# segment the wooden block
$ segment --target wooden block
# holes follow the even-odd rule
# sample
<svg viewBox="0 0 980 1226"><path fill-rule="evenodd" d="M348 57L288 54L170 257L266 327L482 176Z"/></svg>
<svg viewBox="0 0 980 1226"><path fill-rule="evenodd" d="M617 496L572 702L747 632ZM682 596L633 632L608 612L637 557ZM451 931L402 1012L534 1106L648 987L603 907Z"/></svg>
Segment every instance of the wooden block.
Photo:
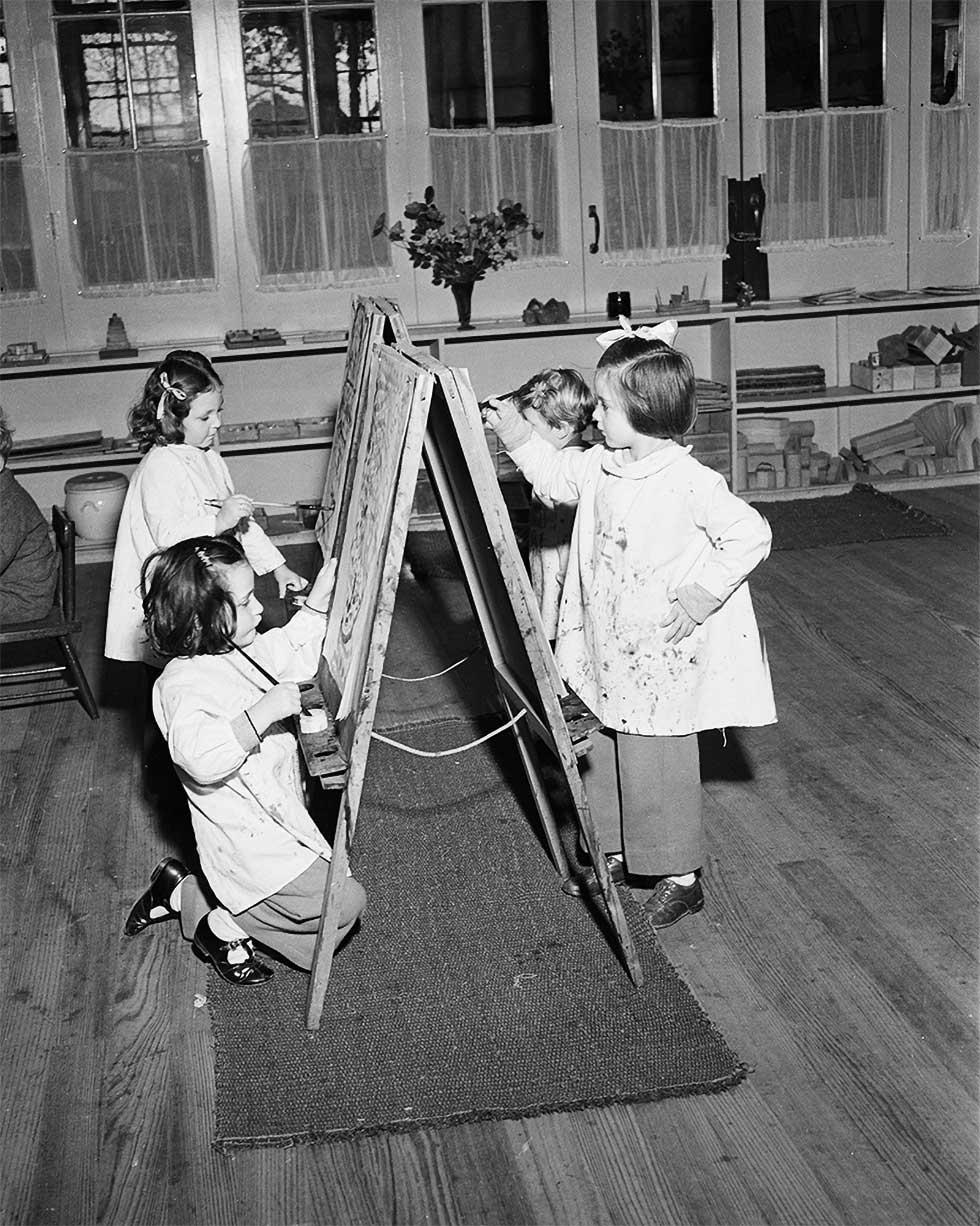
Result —
<svg viewBox="0 0 980 1226"><path fill-rule="evenodd" d="M945 362L935 368L937 379L937 387L956 387L961 385L962 375L962 364L958 362Z"/></svg>
<svg viewBox="0 0 980 1226"><path fill-rule="evenodd" d="M860 361L850 363L850 385L874 392L891 391L893 388L892 367L870 366L867 361Z"/></svg>
<svg viewBox="0 0 980 1226"><path fill-rule="evenodd" d="M896 391L905 390L913 390L915 386L915 367L909 366L896 366L891 368L892 376L892 390Z"/></svg>
<svg viewBox="0 0 980 1226"><path fill-rule="evenodd" d="M916 366L912 368L913 372L913 385L915 389L923 389L934 388L937 384L936 367L932 366Z"/></svg>

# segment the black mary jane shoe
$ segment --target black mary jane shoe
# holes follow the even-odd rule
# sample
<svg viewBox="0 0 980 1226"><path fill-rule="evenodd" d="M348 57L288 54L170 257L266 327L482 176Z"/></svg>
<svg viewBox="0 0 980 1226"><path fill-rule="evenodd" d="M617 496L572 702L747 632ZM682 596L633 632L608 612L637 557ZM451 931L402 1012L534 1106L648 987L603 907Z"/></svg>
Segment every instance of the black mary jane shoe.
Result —
<svg viewBox="0 0 980 1226"><path fill-rule="evenodd" d="M256 957L250 937L230 942L223 941L213 933L206 914L198 924L192 943L195 952L204 959L210 961L222 978L230 983L240 986L256 986L266 982L273 977L273 969ZM243 950L247 956L243 961L230 962L228 958L229 952L236 949Z"/></svg>
<svg viewBox="0 0 980 1226"><path fill-rule="evenodd" d="M151 876L149 887L133 906L127 919L124 930L127 936L136 935L151 925L168 921L177 917L178 913L171 908L169 901L176 886L189 875L185 866L174 857L165 857L155 868ZM164 908L165 914L152 916L153 909Z"/></svg>
<svg viewBox="0 0 980 1226"><path fill-rule="evenodd" d="M594 866L589 865L585 867L580 874L568 878L561 884L563 892L574 897L586 896L594 898L600 896L602 892L601 886ZM615 885L624 884L626 880L626 871L621 858L607 856L607 864L611 880Z"/></svg>

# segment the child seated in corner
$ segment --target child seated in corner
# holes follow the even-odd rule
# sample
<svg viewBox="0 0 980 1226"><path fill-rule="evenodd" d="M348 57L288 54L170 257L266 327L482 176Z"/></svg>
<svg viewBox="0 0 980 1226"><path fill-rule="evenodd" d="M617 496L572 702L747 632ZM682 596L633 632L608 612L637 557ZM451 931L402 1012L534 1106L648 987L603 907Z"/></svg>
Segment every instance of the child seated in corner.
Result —
<svg viewBox="0 0 980 1226"><path fill-rule="evenodd" d="M535 433L558 449L582 446L582 433L591 420L596 400L585 379L576 371L566 368L549 368L538 373L507 397ZM568 561L576 504L558 502L534 492L529 513L528 550L528 568L546 634L553 647L557 632L559 607Z"/></svg>
<svg viewBox="0 0 980 1226"><path fill-rule="evenodd" d="M47 521L31 496L19 483L6 465L14 442L4 414L0 409L0 624L7 625L18 622L39 620L46 617L53 605L58 575L58 560L49 537Z"/></svg>

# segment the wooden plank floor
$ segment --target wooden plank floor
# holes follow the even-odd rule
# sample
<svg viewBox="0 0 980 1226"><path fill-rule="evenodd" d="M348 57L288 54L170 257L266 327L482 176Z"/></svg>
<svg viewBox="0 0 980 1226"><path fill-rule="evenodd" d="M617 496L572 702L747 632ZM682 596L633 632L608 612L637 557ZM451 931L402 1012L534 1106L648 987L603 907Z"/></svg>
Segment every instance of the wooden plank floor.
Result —
<svg viewBox="0 0 980 1226"><path fill-rule="evenodd" d="M7 1226L359 1223L711 1224L952 1226L978 1219L977 964L978 669L977 488L962 487L908 496L952 525L954 536L774 553L753 581L754 600L766 631L780 712L778 727L733 735L704 762L711 851L705 911L663 934L663 946L751 1073L742 1086L723 1094L317 1146L217 1154L211 1148L213 1085L206 970L168 928L134 942L121 938L121 922L154 862L175 844L177 828L144 799L138 769L142 698L139 680L99 664L108 568L82 567L82 604L90 628L83 658L103 697L102 720L91 723L76 703L3 713L2 1084L3 1223Z"/></svg>

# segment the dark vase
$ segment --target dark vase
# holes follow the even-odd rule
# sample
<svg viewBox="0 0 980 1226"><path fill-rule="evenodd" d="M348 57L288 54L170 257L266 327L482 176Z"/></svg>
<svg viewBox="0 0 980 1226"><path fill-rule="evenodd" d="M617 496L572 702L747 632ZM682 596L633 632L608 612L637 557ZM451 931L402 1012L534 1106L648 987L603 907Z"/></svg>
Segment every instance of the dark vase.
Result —
<svg viewBox="0 0 980 1226"><path fill-rule="evenodd" d="M467 281L459 283L451 283L450 288L455 301L459 322L460 330L472 329L473 325L470 322L472 297L474 281Z"/></svg>

